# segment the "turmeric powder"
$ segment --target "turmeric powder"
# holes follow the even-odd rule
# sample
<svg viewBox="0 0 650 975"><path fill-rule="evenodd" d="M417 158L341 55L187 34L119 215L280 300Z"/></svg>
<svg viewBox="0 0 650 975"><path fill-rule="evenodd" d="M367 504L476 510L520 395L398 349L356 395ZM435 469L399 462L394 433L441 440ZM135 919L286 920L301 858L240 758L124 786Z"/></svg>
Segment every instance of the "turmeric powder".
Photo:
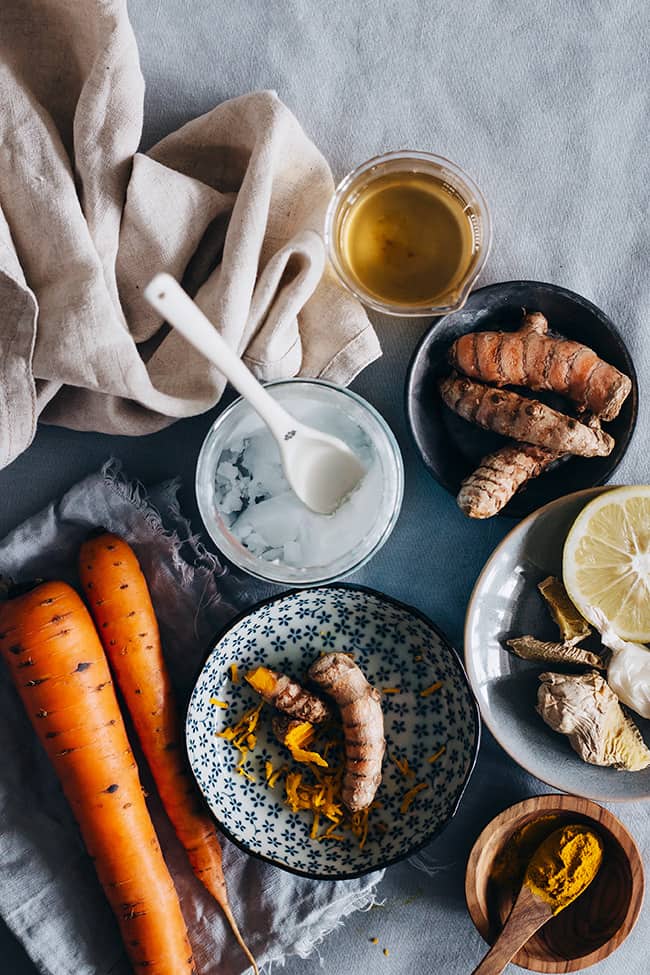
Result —
<svg viewBox="0 0 650 975"><path fill-rule="evenodd" d="M519 889L523 882L527 866L536 850L548 836L557 830L559 823L558 816L548 814L528 821L514 832L500 851L494 861L491 876L493 881L501 887L510 889L513 893Z"/></svg>
<svg viewBox="0 0 650 975"><path fill-rule="evenodd" d="M599 836L585 826L576 824L562 827L550 834L536 850L526 870L524 882L533 893L550 905L554 915L565 908L587 888L597 874L603 859L603 844Z"/></svg>

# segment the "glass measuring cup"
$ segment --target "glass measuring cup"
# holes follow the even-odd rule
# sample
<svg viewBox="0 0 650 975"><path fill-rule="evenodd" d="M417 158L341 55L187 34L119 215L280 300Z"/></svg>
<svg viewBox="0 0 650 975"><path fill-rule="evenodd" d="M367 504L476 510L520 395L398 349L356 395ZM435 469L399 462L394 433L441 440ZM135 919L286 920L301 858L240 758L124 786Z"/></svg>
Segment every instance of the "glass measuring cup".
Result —
<svg viewBox="0 0 650 975"><path fill-rule="evenodd" d="M430 153L404 150L377 156L362 164L346 176L338 186L328 208L324 235L330 261L344 286L366 305L378 311L397 316L439 316L461 308L484 266L490 250L492 233L491 218L485 198L472 178L453 162ZM410 296L407 292L417 275L417 287ZM355 266L354 250L362 259ZM374 223L366 216L372 207ZM430 293L425 292L430 279Z"/></svg>

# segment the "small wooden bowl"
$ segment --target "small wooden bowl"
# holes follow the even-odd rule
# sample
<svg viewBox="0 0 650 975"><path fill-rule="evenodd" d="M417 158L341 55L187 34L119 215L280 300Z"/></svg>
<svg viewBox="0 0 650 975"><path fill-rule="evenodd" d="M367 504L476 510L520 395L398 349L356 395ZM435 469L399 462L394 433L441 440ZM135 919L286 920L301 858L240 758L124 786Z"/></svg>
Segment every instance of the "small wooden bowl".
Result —
<svg viewBox="0 0 650 975"><path fill-rule="evenodd" d="M493 819L478 837L471 851L466 870L465 891L468 909L475 926L486 941L492 944L499 934L515 897L500 890L491 878L495 860L515 831L533 820L548 816L556 817L557 827L570 823L583 823L593 828L604 841L603 865L587 891L540 929L514 957L513 962L526 969L546 973L565 973L581 970L609 956L627 937L637 920L644 894L644 877L642 861L635 842L620 821L609 812L591 800L568 795L545 795L531 798L512 806Z"/></svg>

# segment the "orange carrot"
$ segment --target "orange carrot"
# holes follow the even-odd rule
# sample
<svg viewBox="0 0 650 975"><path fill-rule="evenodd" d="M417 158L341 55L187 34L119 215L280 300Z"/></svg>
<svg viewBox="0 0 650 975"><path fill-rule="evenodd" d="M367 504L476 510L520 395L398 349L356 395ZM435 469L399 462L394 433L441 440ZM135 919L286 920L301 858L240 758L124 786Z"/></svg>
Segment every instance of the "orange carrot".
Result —
<svg viewBox="0 0 650 975"><path fill-rule="evenodd" d="M4 657L30 719L58 775L119 926L134 969L152 975L189 975L195 971L188 936L174 885L164 861L145 802L137 768L127 737L104 653L89 614L76 592L65 583L47 582L0 605L0 654Z"/></svg>
<svg viewBox="0 0 650 975"><path fill-rule="evenodd" d="M195 784L186 757L178 710L163 656L158 626L146 581L134 552L125 541L110 533L87 540L81 548L79 560L81 581L107 655L130 714L166 812L188 856L194 872L219 904L241 948L257 974L257 966L239 931L228 900L219 838Z"/></svg>

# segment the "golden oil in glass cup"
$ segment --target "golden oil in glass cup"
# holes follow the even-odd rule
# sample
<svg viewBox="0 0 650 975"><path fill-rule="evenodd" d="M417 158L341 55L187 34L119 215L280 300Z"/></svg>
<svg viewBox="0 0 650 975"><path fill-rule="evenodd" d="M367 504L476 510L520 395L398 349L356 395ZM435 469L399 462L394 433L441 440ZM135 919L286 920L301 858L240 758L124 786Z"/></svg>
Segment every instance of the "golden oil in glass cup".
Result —
<svg viewBox="0 0 650 975"><path fill-rule="evenodd" d="M378 311L399 316L436 316L460 309L486 262L491 244L491 219L485 199L473 180L452 162L431 154L412 151L399 151L376 157L358 167L341 182L329 206L326 218L325 238L330 260L343 284L366 305Z"/></svg>

